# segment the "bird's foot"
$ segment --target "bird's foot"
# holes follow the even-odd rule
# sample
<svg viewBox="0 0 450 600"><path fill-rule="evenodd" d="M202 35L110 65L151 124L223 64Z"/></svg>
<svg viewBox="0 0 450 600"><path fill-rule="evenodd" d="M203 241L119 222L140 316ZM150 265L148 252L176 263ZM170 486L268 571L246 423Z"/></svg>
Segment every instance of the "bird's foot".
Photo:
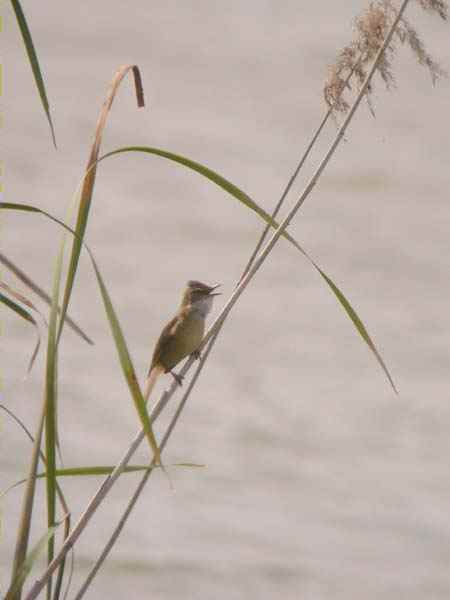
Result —
<svg viewBox="0 0 450 600"><path fill-rule="evenodd" d="M171 374L180 387L184 384L183 383L184 376L178 374L173 371L170 371Z"/></svg>

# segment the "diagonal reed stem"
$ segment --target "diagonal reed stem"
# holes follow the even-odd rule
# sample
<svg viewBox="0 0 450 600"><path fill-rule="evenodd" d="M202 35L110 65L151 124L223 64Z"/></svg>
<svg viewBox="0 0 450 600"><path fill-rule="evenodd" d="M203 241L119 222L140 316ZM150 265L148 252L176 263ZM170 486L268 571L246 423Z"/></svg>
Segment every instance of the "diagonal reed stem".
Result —
<svg viewBox="0 0 450 600"><path fill-rule="evenodd" d="M144 473L126 508L103 550L90 571L87 577L74 599L75 600L80 600L86 591L106 558L120 534L129 516L153 471L153 463L152 468ZM161 441L160 448L160 452L163 451L182 412L189 396L199 376L212 347L211 343L205 351L200 360L200 363L193 376L181 400Z"/></svg>

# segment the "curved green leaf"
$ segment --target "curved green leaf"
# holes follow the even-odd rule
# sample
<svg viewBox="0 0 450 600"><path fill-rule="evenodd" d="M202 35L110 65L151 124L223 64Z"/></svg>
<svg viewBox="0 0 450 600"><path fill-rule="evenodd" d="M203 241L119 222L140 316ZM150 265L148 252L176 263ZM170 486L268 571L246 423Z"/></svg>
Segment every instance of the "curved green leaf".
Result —
<svg viewBox="0 0 450 600"><path fill-rule="evenodd" d="M202 164L181 155L157 148L144 146L131 146L117 149L107 153L100 158L98 162L115 155L131 152L138 152L162 157L186 167L202 175L226 191L243 204L259 215L264 221L275 229L279 226L276 221L243 191L216 172ZM317 264L287 231L281 235L297 248L307 259L318 272L327 284L351 320L357 331L371 351L384 372L394 391L398 393L392 377L365 326L355 310L343 293L332 280Z"/></svg>
<svg viewBox="0 0 450 600"><path fill-rule="evenodd" d="M358 332L370 349L383 370L391 385L394 391L398 394L398 391L388 369L369 335L369 334L364 324L361 320L340 289L336 285L310 257L308 257L311 262L332 290L335 295L347 314L349 316Z"/></svg>
<svg viewBox="0 0 450 600"><path fill-rule="evenodd" d="M37 337L37 341L28 364L28 372L31 370L40 347L41 342L41 338L38 325L36 321L32 315L26 310L14 301L9 298L0 292L0 302L6 306L17 314L22 318L29 322L34 326Z"/></svg>
<svg viewBox="0 0 450 600"><path fill-rule="evenodd" d="M205 177L226 191L238 200L256 213L267 222L277 227L278 226L264 210L247 194L235 185L215 171L199 163L181 155L157 148L144 146L131 146L117 149L103 155L97 160L100 162L109 157L123 153L134 152L139 152L158 156L172 161L188 168L196 172ZM288 233L284 237L289 238Z"/></svg>

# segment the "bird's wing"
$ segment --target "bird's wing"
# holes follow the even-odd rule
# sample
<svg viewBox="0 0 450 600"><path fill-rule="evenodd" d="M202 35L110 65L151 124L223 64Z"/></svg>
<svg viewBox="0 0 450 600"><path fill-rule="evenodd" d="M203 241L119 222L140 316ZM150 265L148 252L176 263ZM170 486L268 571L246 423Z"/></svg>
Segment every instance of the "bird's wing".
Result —
<svg viewBox="0 0 450 600"><path fill-rule="evenodd" d="M168 322L166 326L163 329L154 350L150 367L149 372L150 373L153 367L160 362L163 347L162 349L163 342L170 345L170 339L174 337L179 326L180 320L178 316L176 316Z"/></svg>

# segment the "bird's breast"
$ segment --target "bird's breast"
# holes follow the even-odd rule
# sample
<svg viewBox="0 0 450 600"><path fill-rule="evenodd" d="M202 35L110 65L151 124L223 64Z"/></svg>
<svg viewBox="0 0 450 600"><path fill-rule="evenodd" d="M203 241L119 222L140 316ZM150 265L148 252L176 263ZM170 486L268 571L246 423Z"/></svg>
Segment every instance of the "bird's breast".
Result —
<svg viewBox="0 0 450 600"><path fill-rule="evenodd" d="M201 342L204 334L205 323L204 319L195 314L188 314L179 325L176 336L178 338L184 357L192 353L197 349Z"/></svg>

